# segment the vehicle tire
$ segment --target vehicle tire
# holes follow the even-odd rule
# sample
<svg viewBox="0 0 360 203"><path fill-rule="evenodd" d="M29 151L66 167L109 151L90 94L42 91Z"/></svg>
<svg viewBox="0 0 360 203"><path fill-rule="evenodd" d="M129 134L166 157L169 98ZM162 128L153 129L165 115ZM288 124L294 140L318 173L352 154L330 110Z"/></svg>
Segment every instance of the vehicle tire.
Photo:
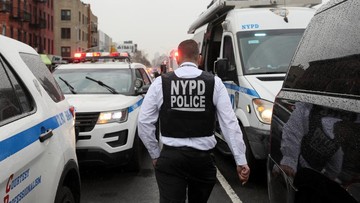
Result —
<svg viewBox="0 0 360 203"><path fill-rule="evenodd" d="M130 159L126 167L127 172L128 171L135 172L139 172L141 168L142 152L142 144L139 137L138 136L137 131L134 138L134 140L133 147L131 151Z"/></svg>
<svg viewBox="0 0 360 203"><path fill-rule="evenodd" d="M74 196L71 191L69 187L65 186L61 186L58 190L56 196L55 203L75 203L75 199Z"/></svg>

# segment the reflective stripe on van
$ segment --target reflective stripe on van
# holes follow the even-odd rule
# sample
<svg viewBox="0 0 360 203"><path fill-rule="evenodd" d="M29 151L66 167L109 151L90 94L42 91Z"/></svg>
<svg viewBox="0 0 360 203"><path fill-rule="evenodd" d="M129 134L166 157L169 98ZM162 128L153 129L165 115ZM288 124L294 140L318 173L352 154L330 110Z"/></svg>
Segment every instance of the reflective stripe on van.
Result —
<svg viewBox="0 0 360 203"><path fill-rule="evenodd" d="M251 89L243 87L233 84L224 83L225 87L228 89L234 90L242 93L247 94L254 97L259 98L260 98L259 94L253 89Z"/></svg>

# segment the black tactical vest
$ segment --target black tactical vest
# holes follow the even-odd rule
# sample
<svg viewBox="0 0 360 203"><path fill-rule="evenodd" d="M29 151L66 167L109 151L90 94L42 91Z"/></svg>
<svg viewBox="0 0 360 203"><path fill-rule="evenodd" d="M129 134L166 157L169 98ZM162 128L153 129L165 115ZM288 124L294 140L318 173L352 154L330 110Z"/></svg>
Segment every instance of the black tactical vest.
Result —
<svg viewBox="0 0 360 203"><path fill-rule="evenodd" d="M205 71L199 76L195 78L180 78L176 76L174 72L170 72L170 73L162 75L163 103L160 110L160 123L162 136L180 138L201 137L213 135L215 124L215 107L213 103L214 82L215 84L214 75Z"/></svg>

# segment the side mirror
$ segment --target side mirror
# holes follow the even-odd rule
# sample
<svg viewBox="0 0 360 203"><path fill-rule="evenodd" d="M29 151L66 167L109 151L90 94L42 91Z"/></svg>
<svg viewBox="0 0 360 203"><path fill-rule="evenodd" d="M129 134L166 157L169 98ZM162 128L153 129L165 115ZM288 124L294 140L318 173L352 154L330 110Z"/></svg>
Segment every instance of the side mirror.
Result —
<svg viewBox="0 0 360 203"><path fill-rule="evenodd" d="M135 84L134 85L136 94L145 94L147 91L149 87L150 86L146 85L144 87L144 83L142 79L137 78L135 81Z"/></svg>
<svg viewBox="0 0 360 203"><path fill-rule="evenodd" d="M230 66L229 62L227 58L222 58L224 59L218 59L218 60L214 62L214 73L224 81L232 79L228 77L229 73Z"/></svg>

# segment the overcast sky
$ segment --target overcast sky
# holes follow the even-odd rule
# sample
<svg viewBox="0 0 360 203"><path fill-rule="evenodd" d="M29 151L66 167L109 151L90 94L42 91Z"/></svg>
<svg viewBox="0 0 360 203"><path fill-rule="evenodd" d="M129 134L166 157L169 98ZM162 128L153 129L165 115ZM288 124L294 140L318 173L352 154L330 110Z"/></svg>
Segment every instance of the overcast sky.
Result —
<svg viewBox="0 0 360 203"><path fill-rule="evenodd" d="M201 12L205 11L207 6L212 0L123 0L81 0L85 3L89 3L93 12L98 18L98 28L111 37L114 42L119 42L131 40L138 45L138 49L146 53L150 61L153 59L156 52L160 54L167 54L183 40L193 37L187 33L188 29L191 24L198 16Z"/></svg>

